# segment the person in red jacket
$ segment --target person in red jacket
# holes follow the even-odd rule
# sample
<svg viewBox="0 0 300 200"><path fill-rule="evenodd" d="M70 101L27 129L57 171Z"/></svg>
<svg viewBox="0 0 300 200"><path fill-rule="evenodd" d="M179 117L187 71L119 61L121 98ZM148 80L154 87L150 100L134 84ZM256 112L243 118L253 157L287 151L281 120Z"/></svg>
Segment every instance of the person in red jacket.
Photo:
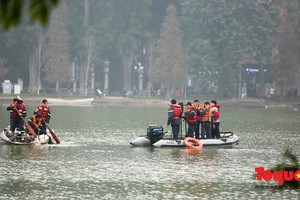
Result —
<svg viewBox="0 0 300 200"><path fill-rule="evenodd" d="M191 102L187 102L186 107L187 105L187 111L185 113L185 119L188 124L188 131L187 136L190 137L194 137L195 128L197 117L197 115L193 107L192 106Z"/></svg>
<svg viewBox="0 0 300 200"><path fill-rule="evenodd" d="M177 139L179 134L180 127L181 121L181 112L182 114L181 106L177 104L175 99L172 99L171 101L171 105L169 106L168 113L167 128L171 123L172 129L173 138Z"/></svg>
<svg viewBox="0 0 300 200"><path fill-rule="evenodd" d="M21 117L25 118L26 116L26 105L24 104L22 99L18 98L17 99L15 98L10 106L7 107L7 111L11 112L10 113L10 129L13 133L17 128L20 131L24 131L24 123L22 118Z"/></svg>
<svg viewBox="0 0 300 200"><path fill-rule="evenodd" d="M39 114L42 118L41 125L40 130L41 128L40 134L46 134L46 123L47 125L50 121L51 115L50 109L48 105L48 102L45 98L43 101L42 99L42 104L39 105L34 112L34 114Z"/></svg>
<svg viewBox="0 0 300 200"><path fill-rule="evenodd" d="M220 129L219 131L220 123L220 106L221 105L217 104L216 100L212 100L211 102L212 114L213 121L212 128L212 138L216 138L219 139L220 137Z"/></svg>

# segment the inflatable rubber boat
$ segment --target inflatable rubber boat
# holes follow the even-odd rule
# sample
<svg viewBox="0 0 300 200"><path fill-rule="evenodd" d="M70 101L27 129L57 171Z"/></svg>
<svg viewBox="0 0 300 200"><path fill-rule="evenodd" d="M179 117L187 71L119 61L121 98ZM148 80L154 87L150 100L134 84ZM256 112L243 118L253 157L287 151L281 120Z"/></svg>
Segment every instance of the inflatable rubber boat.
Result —
<svg viewBox="0 0 300 200"><path fill-rule="evenodd" d="M166 136L162 126L154 125L149 125L147 129L147 133L146 135L142 135L138 137L129 143L133 146L143 146L164 147L184 147L186 146L184 142L185 137L183 137L176 139ZM227 148L231 148L235 146L239 143L239 137L235 134L232 132L220 132L220 138L216 139L197 139L202 142L203 147L212 147Z"/></svg>

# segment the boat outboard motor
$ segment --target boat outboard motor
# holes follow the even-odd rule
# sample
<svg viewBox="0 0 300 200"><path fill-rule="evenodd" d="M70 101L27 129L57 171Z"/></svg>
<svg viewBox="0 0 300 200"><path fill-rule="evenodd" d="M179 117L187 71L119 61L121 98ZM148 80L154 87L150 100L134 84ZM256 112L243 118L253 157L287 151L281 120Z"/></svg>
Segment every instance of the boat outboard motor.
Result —
<svg viewBox="0 0 300 200"><path fill-rule="evenodd" d="M155 143L161 139L163 138L164 133L163 128L162 126L154 125L149 125L147 129L147 135L150 140L151 145Z"/></svg>

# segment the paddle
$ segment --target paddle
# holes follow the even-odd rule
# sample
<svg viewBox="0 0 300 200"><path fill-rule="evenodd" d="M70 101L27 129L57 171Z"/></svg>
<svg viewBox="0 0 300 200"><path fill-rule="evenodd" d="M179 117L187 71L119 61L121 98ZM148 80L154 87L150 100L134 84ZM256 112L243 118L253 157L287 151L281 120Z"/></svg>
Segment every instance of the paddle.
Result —
<svg viewBox="0 0 300 200"><path fill-rule="evenodd" d="M37 136L34 131L32 127L29 125L20 113L16 108L13 108L13 110L17 112L23 121L27 129L33 137L36 137Z"/></svg>
<svg viewBox="0 0 300 200"><path fill-rule="evenodd" d="M181 133L181 139L182 137L182 116L184 109L184 104L181 102L179 102L179 104L181 107L180 119L181 121L180 125Z"/></svg>
<svg viewBox="0 0 300 200"><path fill-rule="evenodd" d="M43 120L47 128L51 134L53 138L57 144L60 144L60 142L53 130L48 126L44 119Z"/></svg>

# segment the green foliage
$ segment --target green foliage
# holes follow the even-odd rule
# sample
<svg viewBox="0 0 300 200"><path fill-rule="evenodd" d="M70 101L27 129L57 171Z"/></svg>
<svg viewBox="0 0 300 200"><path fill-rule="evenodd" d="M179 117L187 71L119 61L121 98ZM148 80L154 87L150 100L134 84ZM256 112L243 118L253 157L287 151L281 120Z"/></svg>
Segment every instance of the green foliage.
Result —
<svg viewBox="0 0 300 200"><path fill-rule="evenodd" d="M219 79L219 90L229 90L232 86L232 81L234 78L234 74L238 72L240 64L244 56L254 56L258 61L263 57L270 55L272 41L270 35L275 27L274 21L271 17L272 9L267 7L264 1L258 0L249 1L245 0L193 0L189 1L182 1L182 17L185 33L185 42L190 53L189 60L191 71L200 71L207 75L208 69L216 71L215 75L210 77L210 82ZM194 44L200 40L206 43L205 49L199 49L195 52ZM201 60L192 54L202 57ZM199 60L193 61L190 60L195 58Z"/></svg>
<svg viewBox="0 0 300 200"><path fill-rule="evenodd" d="M167 9L167 15L162 25L160 36L157 43L157 58L151 71L150 77L152 81L158 83L162 85L167 86L167 95L169 95L171 89L181 88L185 85L186 81L186 73L184 65L184 51L182 41L180 25L177 16L177 11L173 5L169 5Z"/></svg>
<svg viewBox="0 0 300 200"><path fill-rule="evenodd" d="M67 43L68 39L68 33L66 30L64 20L65 19L64 15L66 12L66 6L62 3L61 6L56 10L52 14L47 34L46 47L44 51L44 56L45 64L44 68L45 76L45 81L51 84L58 82L61 83L67 80L67 79L70 74L70 67L68 47Z"/></svg>
<svg viewBox="0 0 300 200"><path fill-rule="evenodd" d="M271 172L278 171L291 171L295 172L298 170L300 170L300 164L297 158L291 151L292 150L286 149L283 155L283 156L285 160L283 163L277 165L273 168L270 169ZM300 182L294 179L290 181L285 181L283 185L283 186L288 187L290 186L294 188L300 188Z"/></svg>
<svg viewBox="0 0 300 200"><path fill-rule="evenodd" d="M25 6L27 9L28 14L30 17L30 21L33 22L39 22L39 23L44 25L48 22L50 13L53 8L59 4L59 0L26 0L28 1L22 0L0 0L0 23L4 29L4 30L8 30L12 27L17 26L21 23Z"/></svg>

